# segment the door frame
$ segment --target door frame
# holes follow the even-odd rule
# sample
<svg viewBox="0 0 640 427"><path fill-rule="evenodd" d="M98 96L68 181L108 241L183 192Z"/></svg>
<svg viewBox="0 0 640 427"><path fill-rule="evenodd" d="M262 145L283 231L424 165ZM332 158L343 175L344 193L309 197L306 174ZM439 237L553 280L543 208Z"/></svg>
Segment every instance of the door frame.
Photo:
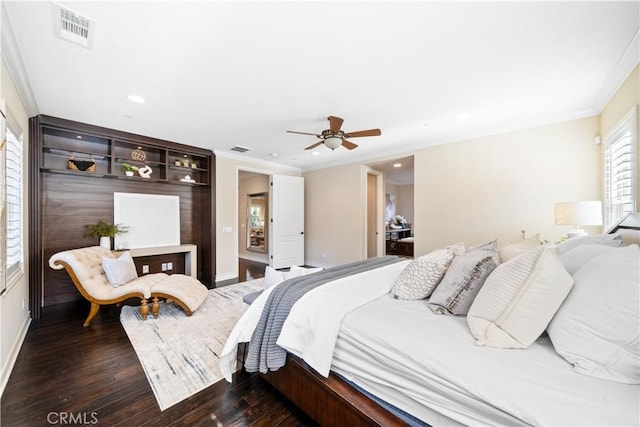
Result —
<svg viewBox="0 0 640 427"><path fill-rule="evenodd" d="M385 249L384 204L384 173L368 166L362 166L362 188L361 199L363 216L362 219L362 233L363 237L362 241L361 254L362 259L366 259L368 251L368 235L367 231L368 217L368 175L374 175L376 178L376 208L377 212L376 231L376 256L381 256L385 255Z"/></svg>
<svg viewBox="0 0 640 427"><path fill-rule="evenodd" d="M239 198L240 174L241 171L261 174L268 176L270 181L273 173L271 170L263 169L242 165L236 165L236 179L235 200L234 211L235 209L234 222L234 226L236 237L234 240L234 251L236 260L240 258L239 243L239 232L240 228L239 217L239 210L240 196ZM264 263L265 261L262 256L251 259L245 256L244 259L248 259L254 261ZM266 254L267 258L267 264L269 264L270 254L270 250L268 246ZM267 210L270 211L271 207L270 195L268 198L268 205ZM236 270L236 277L240 273Z"/></svg>

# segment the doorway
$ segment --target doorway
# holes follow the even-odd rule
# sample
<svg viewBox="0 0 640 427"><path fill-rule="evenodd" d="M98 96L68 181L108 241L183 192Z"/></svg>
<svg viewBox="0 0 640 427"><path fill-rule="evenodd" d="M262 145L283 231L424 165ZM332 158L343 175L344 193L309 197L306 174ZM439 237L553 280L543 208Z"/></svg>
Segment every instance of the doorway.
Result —
<svg viewBox="0 0 640 427"><path fill-rule="evenodd" d="M386 255L397 255L409 258L413 257L415 219L414 214L414 156L409 156L390 160L368 165L371 170L384 174L384 182L383 201L378 205L377 214L382 218L384 238L383 248ZM371 233L368 226L367 233Z"/></svg>
<svg viewBox="0 0 640 427"><path fill-rule="evenodd" d="M238 254L239 258L251 261L267 264L269 263L268 253L270 232L269 228L268 213L269 187L270 175L251 171L238 170L238 237Z"/></svg>

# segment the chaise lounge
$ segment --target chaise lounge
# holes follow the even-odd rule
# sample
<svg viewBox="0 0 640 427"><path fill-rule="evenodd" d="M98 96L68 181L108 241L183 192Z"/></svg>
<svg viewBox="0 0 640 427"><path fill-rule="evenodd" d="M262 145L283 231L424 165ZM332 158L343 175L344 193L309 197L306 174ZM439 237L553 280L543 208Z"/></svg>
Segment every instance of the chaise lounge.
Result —
<svg viewBox="0 0 640 427"><path fill-rule="evenodd" d="M103 267L103 259L116 260L120 254L98 246L89 247L58 252L49 258L49 267L58 270L65 269L82 296L91 303L90 311L83 325L87 327L97 314L101 305L116 304L131 298L139 298L141 303L140 310L141 317L146 320L149 311L148 300L153 298L152 315L157 318L160 309L159 298L171 299L182 308L187 316L191 316L194 311L200 306L206 297L208 292L207 288L196 279L192 277L180 274L168 275L164 273L149 274L134 278L119 286L115 286L110 283Z"/></svg>

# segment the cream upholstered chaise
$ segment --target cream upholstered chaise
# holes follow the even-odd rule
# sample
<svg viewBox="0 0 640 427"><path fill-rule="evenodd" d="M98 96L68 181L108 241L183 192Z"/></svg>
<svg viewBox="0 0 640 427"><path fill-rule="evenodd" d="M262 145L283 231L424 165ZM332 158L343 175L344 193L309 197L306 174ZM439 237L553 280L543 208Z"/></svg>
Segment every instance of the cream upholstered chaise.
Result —
<svg viewBox="0 0 640 427"><path fill-rule="evenodd" d="M115 259L121 254L98 246L89 247L58 252L49 259L49 266L54 269L59 270L64 268L83 297L91 303L90 312L83 325L87 327L98 312L101 305L118 303L131 298L141 298L140 314L144 320L148 317L148 299L153 298L152 314L157 317L160 308L158 298L169 298L181 307L189 317L199 307L206 297L208 292L207 288L196 279L192 277L180 274L168 275L164 273L146 274L117 287L111 285L105 273L103 266L103 258Z"/></svg>

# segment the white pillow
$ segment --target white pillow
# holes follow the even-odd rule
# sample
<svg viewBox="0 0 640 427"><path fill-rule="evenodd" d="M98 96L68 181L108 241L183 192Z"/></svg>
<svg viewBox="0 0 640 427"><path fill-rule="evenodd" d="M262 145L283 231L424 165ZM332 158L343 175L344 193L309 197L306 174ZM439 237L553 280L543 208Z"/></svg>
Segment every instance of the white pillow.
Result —
<svg viewBox="0 0 640 427"><path fill-rule="evenodd" d="M575 285L573 290L548 326L547 331L557 352L571 364L576 372L601 379L631 384L640 384L640 317L639 313L640 289L640 251L637 244L607 251L593 258L574 274Z"/></svg>
<svg viewBox="0 0 640 427"><path fill-rule="evenodd" d="M138 277L135 265L129 252L127 251L118 258L111 258L105 257L102 259L103 269L110 284L114 287L118 287L123 285Z"/></svg>
<svg viewBox="0 0 640 427"><path fill-rule="evenodd" d="M577 271L590 260L603 253L616 250L616 247L598 244L585 244L576 247L565 252L560 255L562 261L569 274L573 275Z"/></svg>
<svg viewBox="0 0 640 427"><path fill-rule="evenodd" d="M557 245L558 254L562 254L581 245L588 244L597 244L617 247L621 245L622 241L621 235L617 234L603 234L599 235L578 236L567 239Z"/></svg>
<svg viewBox="0 0 640 427"><path fill-rule="evenodd" d="M280 271L276 270L269 266L266 266L265 271L264 287L267 289L280 283L286 280L291 278L313 273L322 270L322 267L314 268L308 268L295 266L291 266L289 271Z"/></svg>
<svg viewBox="0 0 640 427"><path fill-rule="evenodd" d="M417 258L409 264L405 268L397 278L391 288L391 296L398 299L409 300L414 300L426 298L431 294L443 277L455 255L464 253L464 243L460 243L441 249L435 250L427 254Z"/></svg>
<svg viewBox="0 0 640 427"><path fill-rule="evenodd" d="M472 304L467 315L467 322L472 334L477 340L476 344L505 348L526 348L540 336L573 286L573 280L563 266L553 245L543 245L500 265L489 275Z"/></svg>
<svg viewBox="0 0 640 427"><path fill-rule="evenodd" d="M516 243L509 244L505 246L499 250L500 260L501 262L505 262L517 256L530 250L535 249L542 244L539 234L536 234L531 237L527 239L520 241Z"/></svg>

